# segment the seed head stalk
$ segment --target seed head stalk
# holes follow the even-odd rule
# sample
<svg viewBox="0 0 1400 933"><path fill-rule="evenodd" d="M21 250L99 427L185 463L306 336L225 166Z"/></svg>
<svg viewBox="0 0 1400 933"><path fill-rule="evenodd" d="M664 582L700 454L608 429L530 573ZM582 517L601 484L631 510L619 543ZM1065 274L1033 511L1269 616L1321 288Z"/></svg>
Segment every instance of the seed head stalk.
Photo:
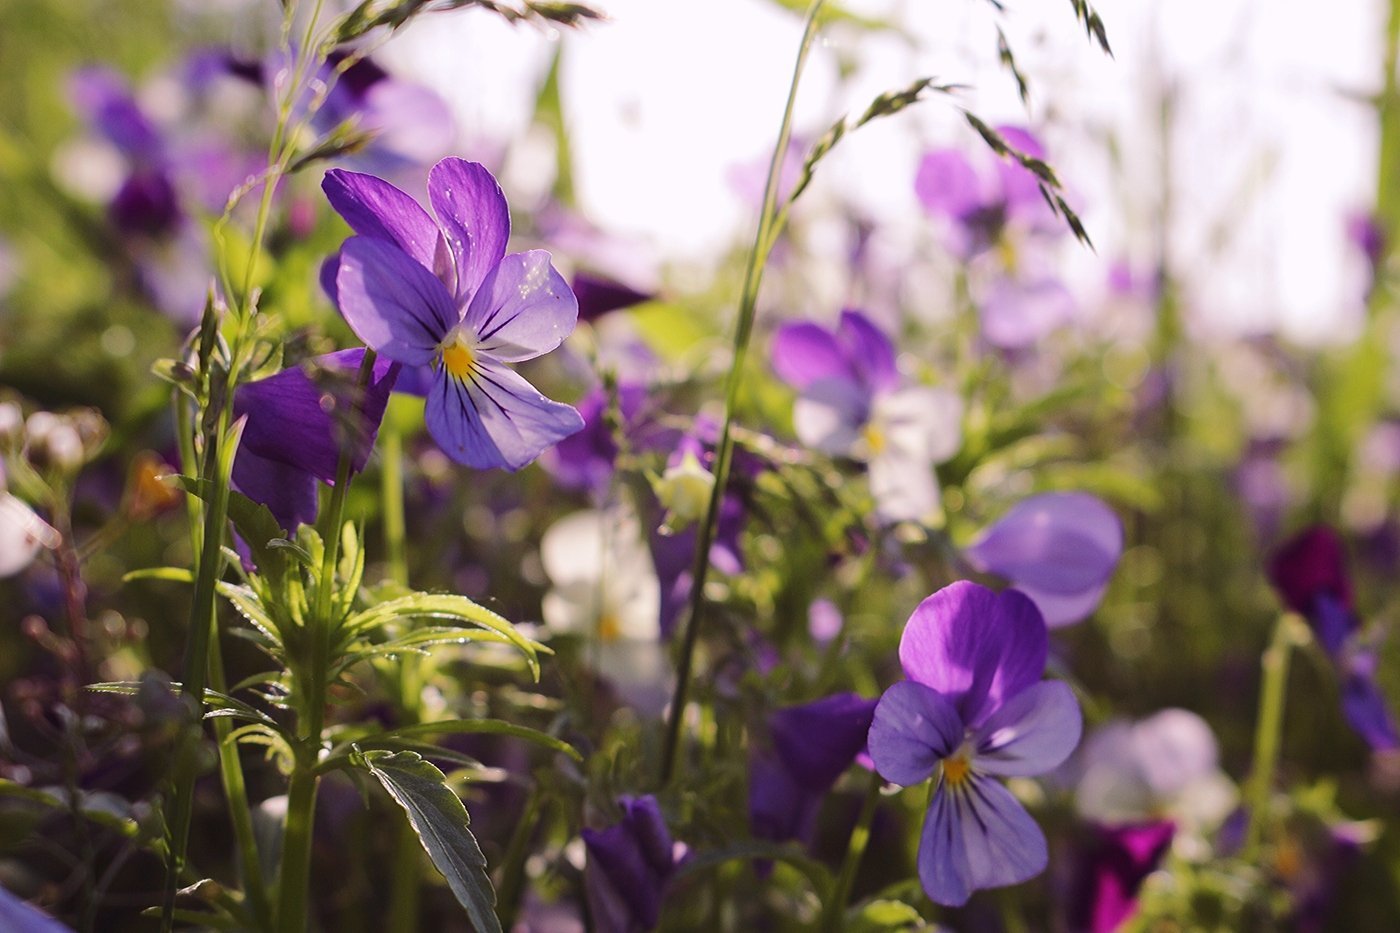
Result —
<svg viewBox="0 0 1400 933"><path fill-rule="evenodd" d="M716 452L713 485L704 522L699 525L693 571L693 583L677 669L676 687L671 701L662 758L661 784L669 784L677 763L680 737L704 605L704 590L709 570L709 552L715 538L721 504L730 474L733 452L732 425L743 377L747 353L756 317L756 303L766 262L781 225L777 202L777 190L783 162L790 140L795 102L799 84L817 29L817 17L825 0L813 0L807 11L802 36L777 141L770 163L754 246L748 257L733 344L733 359L727 377L723 417Z"/></svg>

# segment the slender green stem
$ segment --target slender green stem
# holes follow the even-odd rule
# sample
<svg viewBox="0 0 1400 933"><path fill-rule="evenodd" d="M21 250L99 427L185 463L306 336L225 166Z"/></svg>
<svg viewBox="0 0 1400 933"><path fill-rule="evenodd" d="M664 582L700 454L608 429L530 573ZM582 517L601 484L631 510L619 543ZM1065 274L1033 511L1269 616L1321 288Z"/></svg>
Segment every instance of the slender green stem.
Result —
<svg viewBox="0 0 1400 933"><path fill-rule="evenodd" d="M842 929L844 917L856 876L870 837L870 828L879 799L883 781L877 773L872 772L860 813L852 831L833 891L824 907L821 929L833 933Z"/></svg>
<svg viewBox="0 0 1400 933"><path fill-rule="evenodd" d="M1291 648L1295 641L1293 616L1285 612L1278 620L1270 643L1261 659L1262 675L1260 701L1254 741L1253 770L1246 794L1249 819L1244 850L1245 861L1256 861L1269 808L1282 731Z"/></svg>
<svg viewBox="0 0 1400 933"><path fill-rule="evenodd" d="M307 927L309 907L308 894L311 848L318 777L315 773L313 753L300 754L289 785L279 882L276 930L280 933L302 933Z"/></svg>
<svg viewBox="0 0 1400 933"><path fill-rule="evenodd" d="M778 182L791 135L794 107L801 76L817 31L817 15L825 0L813 0L808 9L777 142L770 164L755 242L748 259L733 343L733 358L726 382L725 404L714 468L715 481L708 505L706 517L697 534L692 587L677 671L676 685L670 706L661 769L661 784L668 784L674 772L679 752L680 738L704 603L704 590L709 570L709 554L716 532L721 504L728 483L733 453L732 425L742 384L748 348L756 316L756 304L767 257L772 245L770 232L775 221Z"/></svg>

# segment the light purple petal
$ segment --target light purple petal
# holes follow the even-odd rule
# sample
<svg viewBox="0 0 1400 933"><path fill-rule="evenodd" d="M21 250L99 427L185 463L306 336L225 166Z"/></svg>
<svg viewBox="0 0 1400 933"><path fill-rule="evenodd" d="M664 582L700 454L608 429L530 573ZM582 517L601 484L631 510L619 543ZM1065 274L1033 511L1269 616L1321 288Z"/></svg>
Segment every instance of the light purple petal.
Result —
<svg viewBox="0 0 1400 933"><path fill-rule="evenodd" d="M818 381L835 380L854 384L857 379L843 348L831 332L815 324L804 322L784 325L774 334L771 350L773 368L778 377L797 390L804 391Z"/></svg>
<svg viewBox="0 0 1400 933"><path fill-rule="evenodd" d="M504 257L511 227L509 212L505 196L492 174L481 164L448 157L437 163L429 173L428 190L432 207L445 233L457 272L456 296L465 300L475 292L486 276Z"/></svg>
<svg viewBox="0 0 1400 933"><path fill-rule="evenodd" d="M441 342L458 321L455 303L442 282L392 243L367 237L352 237L342 246L340 267L336 280L341 312L351 328L364 343L392 360L410 365L424 365L433 359Z"/></svg>
<svg viewBox="0 0 1400 933"><path fill-rule="evenodd" d="M318 507L318 490L316 477L301 468L259 455L250 449L242 448L237 452L232 472L232 486L247 497L267 507L282 529L292 533L300 524L312 524L315 520Z"/></svg>
<svg viewBox="0 0 1400 933"><path fill-rule="evenodd" d="M358 235L394 243L423 267L439 276L449 291L455 289L455 275L445 241L439 228L424 208L408 194L376 176L334 169L325 174L322 187L331 205Z"/></svg>
<svg viewBox="0 0 1400 933"><path fill-rule="evenodd" d="M1052 278L1019 279L1004 276L996 278L980 301L980 317L983 337L992 345L1003 350L1021 350L1029 348L1072 319L1075 309L1074 297L1059 280Z"/></svg>
<svg viewBox="0 0 1400 933"><path fill-rule="evenodd" d="M868 736L868 750L879 774L887 780L905 786L912 786L928 779L939 762L953 753L964 739L964 725L955 708L935 690L914 681L900 681L886 690L876 707Z"/></svg>
<svg viewBox="0 0 1400 933"><path fill-rule="evenodd" d="M978 728L976 739L975 767L982 772L1003 776L1033 776L1048 772L1066 760L1078 744L1082 729L1082 719L1078 703L1068 686L1059 681L1048 681L1035 684L1010 698Z"/></svg>
<svg viewBox="0 0 1400 933"><path fill-rule="evenodd" d="M477 360L468 379L458 380L441 370L427 398L425 417L430 433L448 456L460 463L479 469L498 467L516 471L534 460L546 448L582 429L584 422L573 407L549 400L514 371L489 361Z"/></svg>
<svg viewBox="0 0 1400 933"><path fill-rule="evenodd" d="M1066 595L1040 589L1024 584L1018 584L1014 589L1030 598L1041 612L1048 628L1058 628L1081 621L1089 616L1098 608L1108 587L1106 583L1077 594Z"/></svg>
<svg viewBox="0 0 1400 933"><path fill-rule="evenodd" d="M806 446L836 456L853 456L862 438L862 431L870 417L870 398L856 383L839 378L819 380L809 385L794 404L793 413L794 428L799 439Z"/></svg>
<svg viewBox="0 0 1400 933"><path fill-rule="evenodd" d="M426 86L390 77L372 84L365 96L362 127L376 134L372 145L420 165L425 165L451 151L456 133L451 110L439 94Z"/></svg>
<svg viewBox="0 0 1400 933"><path fill-rule="evenodd" d="M907 678L937 690L956 706L966 724L975 728L1006 699L1038 682L1043 674L1048 648L1048 635L1040 613L1028 598L1014 591L999 594L969 581L958 581L931 595L918 606L908 622L900 643L899 656Z"/></svg>
<svg viewBox="0 0 1400 933"><path fill-rule="evenodd" d="M982 207L986 199L982 183L966 155L960 151L949 149L927 153L921 162L915 180L915 192L924 208L930 213L959 221Z"/></svg>
<svg viewBox="0 0 1400 933"><path fill-rule="evenodd" d="M1018 801L996 781L973 774L954 791L945 784L937 790L923 824L918 855L919 876L925 891L934 902L947 906L959 906L965 903L973 891L1019 883L1045 870L1048 856L1044 834Z"/></svg>
<svg viewBox="0 0 1400 933"><path fill-rule="evenodd" d="M844 346L849 360L858 375L870 389L877 392L891 390L899 384L899 376L896 368L894 347L888 336L859 311L847 309L841 312L837 335Z"/></svg>
<svg viewBox="0 0 1400 933"><path fill-rule="evenodd" d="M71 928L26 902L3 887L0 887L0 927L10 933L72 933Z"/></svg>
<svg viewBox="0 0 1400 933"><path fill-rule="evenodd" d="M572 332L577 318L578 304L567 283L551 264L549 253L539 249L508 255L488 273L473 297L463 320L477 333L480 351L500 360L512 362L533 358L554 349Z"/></svg>
<svg viewBox="0 0 1400 933"><path fill-rule="evenodd" d="M1097 497L1081 492L1053 492L1025 498L982 533L964 553L977 569L1004 577L1026 590L1032 589L1062 596L1075 596L1102 586L1111 575L1123 549L1122 524L1115 512Z"/></svg>
<svg viewBox="0 0 1400 933"><path fill-rule="evenodd" d="M1341 698L1343 714L1348 723L1373 749L1385 751L1400 748L1400 736L1386 698L1369 672L1357 671L1348 675L1343 684Z"/></svg>

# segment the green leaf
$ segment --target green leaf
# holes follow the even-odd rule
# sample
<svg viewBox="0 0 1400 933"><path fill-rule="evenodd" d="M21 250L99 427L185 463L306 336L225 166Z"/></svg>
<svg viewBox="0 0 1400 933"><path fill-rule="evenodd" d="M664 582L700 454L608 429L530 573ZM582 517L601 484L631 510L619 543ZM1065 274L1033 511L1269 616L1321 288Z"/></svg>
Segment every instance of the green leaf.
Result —
<svg viewBox="0 0 1400 933"><path fill-rule="evenodd" d="M374 629L396 620L411 618L453 619L479 626L499 634L524 654L535 680L539 678L538 653L546 647L523 636L507 620L464 596L448 594L433 594L421 592L380 604L348 618L344 628L353 633Z"/></svg>
<svg viewBox="0 0 1400 933"><path fill-rule="evenodd" d="M238 532L247 544L261 573L267 576L279 576L285 567L285 555L270 544L275 540L284 540L284 532L268 508L235 491L229 490L228 515ZM174 478L185 490L207 502L213 502L215 494L213 484L206 480L182 475Z"/></svg>
<svg viewBox="0 0 1400 933"><path fill-rule="evenodd" d="M865 904L848 923L848 929L855 933L889 933L923 929L928 926L915 907L901 901L878 899Z"/></svg>
<svg viewBox="0 0 1400 933"><path fill-rule="evenodd" d="M167 567L157 567L143 568L127 572L122 578L123 583L146 579L193 584L194 580L193 573L187 568Z"/></svg>
<svg viewBox="0 0 1400 933"><path fill-rule="evenodd" d="M448 786L443 773L416 753L369 751L360 754L359 761L404 809L412 827L435 866L441 871L478 933L501 933L502 928L495 912L495 893L486 871L486 860L469 828L470 818L462 802Z"/></svg>
<svg viewBox="0 0 1400 933"><path fill-rule="evenodd" d="M468 720L452 720L415 724L398 728L359 740L364 743L380 743L402 738L407 738L433 734L448 734L480 733L511 736L527 740L553 751L562 753L579 762L583 762L583 757L574 747L560 739L537 730L496 719L472 719Z"/></svg>
<svg viewBox="0 0 1400 933"><path fill-rule="evenodd" d="M758 859L782 862L790 865L807 877L820 901L825 902L830 894L833 883L831 872L822 864L806 855L794 846L754 840L738 842L720 849L699 853L687 859L678 869L678 876L683 876L714 868L728 861L744 859Z"/></svg>

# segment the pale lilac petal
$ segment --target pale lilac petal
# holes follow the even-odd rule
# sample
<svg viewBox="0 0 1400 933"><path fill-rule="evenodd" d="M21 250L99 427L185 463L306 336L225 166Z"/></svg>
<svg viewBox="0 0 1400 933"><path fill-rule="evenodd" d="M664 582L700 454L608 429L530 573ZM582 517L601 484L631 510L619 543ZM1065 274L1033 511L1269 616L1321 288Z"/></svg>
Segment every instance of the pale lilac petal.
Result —
<svg viewBox="0 0 1400 933"><path fill-rule="evenodd" d="M975 727L1007 698L1041 680L1048 651L1048 637L1042 618L1031 601L1013 590L1000 594L970 581L958 581L929 596L915 609L904 631L898 652L906 677L939 691L957 707L965 723Z"/></svg>
<svg viewBox="0 0 1400 933"><path fill-rule="evenodd" d="M925 465L944 462L953 456L962 447L962 423L964 407L961 397L947 389L917 385L876 396L870 418L872 426L881 434L884 446L905 456L922 460Z"/></svg>
<svg viewBox="0 0 1400 933"><path fill-rule="evenodd" d="M1068 685L1058 681L1046 681L1034 685L1013 696L984 722L975 735L975 767L981 772L1004 776L1033 776L1049 772L1067 759L1079 742L1083 725L1079 705Z"/></svg>
<svg viewBox="0 0 1400 933"><path fill-rule="evenodd" d="M931 462L925 457L908 455L897 449L892 449L872 458L868 464L868 478L871 495L875 502L877 518L883 523L908 522L930 522L935 514L940 500L940 493Z"/></svg>
<svg viewBox="0 0 1400 933"><path fill-rule="evenodd" d="M57 531L41 518L27 505L13 495L0 489L0 579L17 574L31 563L43 548L55 549L61 542L61 537Z"/></svg>
<svg viewBox="0 0 1400 933"><path fill-rule="evenodd" d="M389 78L372 84L365 96L362 127L375 134L373 146L420 165L425 165L439 158L452 149L456 132L451 111L444 99L431 88L411 82Z"/></svg>
<svg viewBox="0 0 1400 933"><path fill-rule="evenodd" d="M771 351L773 369L780 379L799 391L804 391L816 382L824 380L837 380L853 384L858 381L843 348L831 332L815 324L803 322L784 325L774 334Z"/></svg>
<svg viewBox="0 0 1400 933"><path fill-rule="evenodd" d="M549 400L514 371L485 360L477 360L469 378L460 381L441 370L428 396L425 415L430 433L448 456L460 463L479 469L498 467L516 471L534 460L544 449L583 428L583 420L573 407Z"/></svg>
<svg viewBox="0 0 1400 933"><path fill-rule="evenodd" d="M533 358L554 349L572 332L577 318L577 302L569 286L551 264L549 252L532 250L507 256L489 271L470 303L463 320L477 333L480 351L500 360L512 362Z"/></svg>
<svg viewBox="0 0 1400 933"><path fill-rule="evenodd" d="M1078 593L1068 595L1034 587L1023 583L1017 583L1015 590L1023 593L1033 601L1041 612L1048 628L1058 628L1081 621L1093 613L1101 602L1108 588L1106 583Z"/></svg>
<svg viewBox="0 0 1400 933"><path fill-rule="evenodd" d="M905 786L912 786L928 779L939 762L953 753L964 739L964 725L955 708L935 690L913 681L900 681L886 690L876 707L868 736L868 750L880 775L891 782Z"/></svg>
<svg viewBox="0 0 1400 933"><path fill-rule="evenodd" d="M932 214L955 220L962 219L980 208L986 200L983 185L971 163L962 151L949 149L928 153L921 162L915 180L915 192L924 208Z"/></svg>
<svg viewBox="0 0 1400 933"><path fill-rule="evenodd" d="M1044 591L1062 596L1074 596L1101 586L1112 574L1123 548L1122 524L1115 512L1097 497L1081 492L1053 492L1030 497L1021 501L985 531L964 552L975 568L1013 580L1020 588Z"/></svg>
<svg viewBox="0 0 1400 933"><path fill-rule="evenodd" d="M456 158L447 158L437 163L429 173L428 190L433 209L445 233L457 272L456 296L465 300L475 292L487 275L504 257L511 227L509 212L505 197L497 181L483 165Z"/></svg>
<svg viewBox="0 0 1400 933"><path fill-rule="evenodd" d="M862 439L862 431L869 417L869 399L854 383L841 379L828 379L816 382L808 386L794 404L793 413L794 429L800 441L806 446L834 456L854 456Z"/></svg>
<svg viewBox="0 0 1400 933"><path fill-rule="evenodd" d="M1061 282L1052 278L1039 278L1023 280L1003 276L997 278L988 288L980 303L980 316L983 337L993 346L1006 350L1022 350L1030 347L1073 319L1075 308L1073 296Z"/></svg>
<svg viewBox="0 0 1400 933"><path fill-rule="evenodd" d="M336 169L325 174L322 187L331 205L358 235L394 243L423 267L440 275L449 291L455 287L455 279L445 241L438 226L424 208L408 194L376 176Z"/></svg>
<svg viewBox="0 0 1400 933"><path fill-rule="evenodd" d="M1217 741L1208 723L1198 715L1186 709L1171 708L1163 710L1133 726L1132 739L1136 765L1158 799L1169 799L1184 793L1188 787L1217 772L1219 756Z"/></svg>
<svg viewBox="0 0 1400 933"><path fill-rule="evenodd" d="M1019 883L1039 874L1047 866L1048 856L1044 834L1019 802L997 781L980 777L973 773L955 791L945 784L938 789L927 813L921 835L918 857L919 876L925 891L934 902L947 906L959 906L965 903L973 891Z"/></svg>
<svg viewBox="0 0 1400 933"><path fill-rule="evenodd" d="M843 343L856 372L871 390L882 391L893 389L900 381L896 367L894 347L888 336L860 312L848 309L842 311L837 333L838 339Z"/></svg>
<svg viewBox="0 0 1400 933"><path fill-rule="evenodd" d="M435 357L438 346L458 321L455 303L443 283L396 246L386 241L361 236L348 239L341 250L341 264L336 280L341 312L351 328L365 344L392 360L410 365L424 365Z"/></svg>

